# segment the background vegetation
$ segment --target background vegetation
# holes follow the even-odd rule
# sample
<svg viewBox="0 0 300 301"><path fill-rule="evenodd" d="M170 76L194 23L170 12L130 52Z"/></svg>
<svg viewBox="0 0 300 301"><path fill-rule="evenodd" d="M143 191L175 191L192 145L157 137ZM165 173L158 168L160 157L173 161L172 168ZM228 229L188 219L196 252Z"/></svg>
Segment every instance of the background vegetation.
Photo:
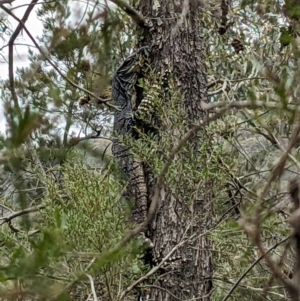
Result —
<svg viewBox="0 0 300 301"><path fill-rule="evenodd" d="M77 15L71 14L71 8L80 1L42 1L35 7L43 32L39 38L32 37L37 51L28 50L30 65L13 71L15 45L21 32L28 35L25 22L34 6L28 6L23 26L12 28L9 21L14 17L13 2L1 5L0 35L3 49L9 47L8 63L0 68L10 68L9 79L1 84L1 102L3 106L6 128L0 139L1 182L0 189L1 197L0 300L6 300L94 300L134 300L141 290L149 289L141 277L154 280L156 276L148 273L152 268L143 261L141 242L136 239L128 240L130 206L120 197L125 185L110 155L110 145L113 110L111 103L96 103L92 95L110 99L109 84L115 70L132 51L137 40L135 24L125 12L111 3L96 1L79 2L82 8ZM188 196L197 187L200 196L207 188L202 185L209 179L214 197L213 231L208 233L214 241L213 258L214 268L212 300L287 300L291 294L286 280L297 274L297 262L289 235L299 229L291 198L297 202L297 178L299 174L299 75L299 8L296 3L271 1L205 1L203 22L207 43L208 92L211 102L205 108L215 116L200 134L202 139L200 145L201 157L189 159L182 154L189 152L189 145L184 146L170 166L164 181L174 194ZM145 136L131 147L150 166L156 175L160 173L174 146L169 132L164 132L159 145L154 137ZM164 124L176 124L178 140L187 132L184 113L179 110L180 95L172 86L169 106L163 106L159 96L146 81L143 86L156 100L159 115ZM81 106L79 99L89 94L92 102Z"/></svg>

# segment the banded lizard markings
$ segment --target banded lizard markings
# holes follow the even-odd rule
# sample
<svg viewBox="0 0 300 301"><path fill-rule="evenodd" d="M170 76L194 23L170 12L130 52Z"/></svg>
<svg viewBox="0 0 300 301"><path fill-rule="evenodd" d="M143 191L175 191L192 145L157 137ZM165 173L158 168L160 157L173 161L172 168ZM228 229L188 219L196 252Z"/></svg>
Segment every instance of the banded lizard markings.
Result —
<svg viewBox="0 0 300 301"><path fill-rule="evenodd" d="M146 46L141 48L136 52L129 56L118 68L113 78L112 85L112 95L115 105L120 109L115 111L114 118L114 133L122 138L128 136L134 137L134 112L138 112L137 85L138 80L143 74L143 69L146 65L147 58L149 53L149 47ZM129 182L126 189L125 198L134 200L132 215L133 222L140 223L144 222L147 217L148 201L148 194L147 183L143 164L139 159L139 158L131 153L129 148L117 138L113 139L112 152L123 171Z"/></svg>

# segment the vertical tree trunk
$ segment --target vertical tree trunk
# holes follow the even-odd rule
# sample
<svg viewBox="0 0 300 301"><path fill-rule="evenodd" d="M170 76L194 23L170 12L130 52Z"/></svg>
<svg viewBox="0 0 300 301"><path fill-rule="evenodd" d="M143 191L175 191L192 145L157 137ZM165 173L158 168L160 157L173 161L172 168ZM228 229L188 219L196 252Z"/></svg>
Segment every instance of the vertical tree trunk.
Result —
<svg viewBox="0 0 300 301"><path fill-rule="evenodd" d="M196 238L192 239L177 250L174 254L180 259L163 269L162 274L154 282L149 280L150 293L149 300L190 300L194 298L198 300L210 300L210 294L212 290L212 244L204 233L211 228L212 212L212 191L208 182L206 189L206 195L200 196L201 200L195 201L192 205L183 198L179 198L169 193L167 187L163 193L155 219L152 225L154 246L153 253L156 258L162 259L180 242L184 235L188 224L192 220L192 215L197 217L187 233L188 237L197 232ZM162 74L168 69L172 70L175 84L182 97L182 104L181 108L187 116L186 122L189 127L200 122L205 116L205 112L201 109L200 100L207 102L205 56L203 28L201 23L202 11L200 3L195 0L163 0L159 1L141 0L137 9L153 23L153 29L148 33L143 34L144 38L140 40L139 46L152 45L152 63L156 71ZM195 153L190 155L197 155L197 146L202 144L196 136L193 141ZM163 129L170 132L174 129Z"/></svg>

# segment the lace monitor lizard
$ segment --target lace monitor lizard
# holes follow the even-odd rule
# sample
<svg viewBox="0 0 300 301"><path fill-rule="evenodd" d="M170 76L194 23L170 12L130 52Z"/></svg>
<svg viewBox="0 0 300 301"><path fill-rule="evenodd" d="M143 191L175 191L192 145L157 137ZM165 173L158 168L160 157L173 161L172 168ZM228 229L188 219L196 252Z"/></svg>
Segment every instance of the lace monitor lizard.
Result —
<svg viewBox="0 0 300 301"><path fill-rule="evenodd" d="M135 128L136 124L143 119L143 116L151 106L147 97L142 100L142 88L138 86L138 79L143 77L146 66L149 53L149 47L142 47L136 52L129 56L117 69L113 78L112 85L112 96L114 103L119 109L115 111L114 118L114 133L120 138L130 136L137 139ZM132 216L133 222L138 223L142 223L147 218L147 214L149 199L147 185L145 174L144 164L139 159L139 158L131 153L129 148L125 145L116 137L113 141L112 150L113 154L123 171L128 180L127 188L124 197L135 202L133 207Z"/></svg>

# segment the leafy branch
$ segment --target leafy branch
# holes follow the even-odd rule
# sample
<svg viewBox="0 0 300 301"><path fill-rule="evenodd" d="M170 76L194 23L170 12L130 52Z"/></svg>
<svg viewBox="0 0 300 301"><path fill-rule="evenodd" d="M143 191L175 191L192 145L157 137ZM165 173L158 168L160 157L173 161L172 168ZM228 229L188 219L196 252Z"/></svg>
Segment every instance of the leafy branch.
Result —
<svg viewBox="0 0 300 301"><path fill-rule="evenodd" d="M38 44L27 28L24 22L3 5L0 5L0 9L1 8L9 15L19 22L19 26L24 29L24 30L27 34L35 46L44 57L48 63L52 66L61 77L71 85L76 88L84 92L92 97L97 99L98 103L102 103L114 109L118 110L118 108L110 103L111 99L104 99L93 94L93 93L86 89L79 86L62 73L62 71L55 65L44 51ZM32 1L36 1L38 0L34 0ZM14 83L13 86L14 88Z"/></svg>

